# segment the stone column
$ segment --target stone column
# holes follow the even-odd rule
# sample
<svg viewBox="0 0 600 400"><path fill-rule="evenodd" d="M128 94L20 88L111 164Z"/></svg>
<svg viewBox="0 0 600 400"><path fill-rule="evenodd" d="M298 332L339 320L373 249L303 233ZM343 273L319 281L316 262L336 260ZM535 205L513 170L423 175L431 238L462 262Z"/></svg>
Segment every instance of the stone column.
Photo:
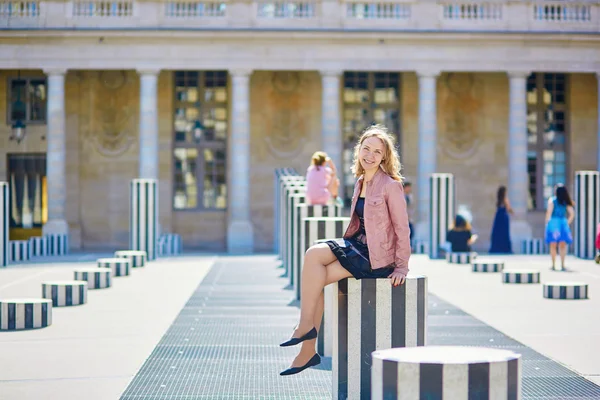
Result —
<svg viewBox="0 0 600 400"><path fill-rule="evenodd" d="M230 170L229 177L228 207L229 216L227 235L227 245L229 253L251 253L253 249L253 229L250 217L250 208L251 204L250 197L250 112L249 85L251 70L230 70L232 89L231 134L228 153Z"/></svg>
<svg viewBox="0 0 600 400"><path fill-rule="evenodd" d="M66 219L66 155L65 106L65 69L46 70L48 86L47 117L47 184L48 206L48 220L43 227L43 234L68 234L69 229Z"/></svg>
<svg viewBox="0 0 600 400"><path fill-rule="evenodd" d="M418 154L417 186L418 200L418 222L415 234L417 239L426 241L429 237L429 228L428 224L429 220L430 204L429 181L430 175L436 172L437 164L437 128L436 85L437 77L440 71L417 71L419 86Z"/></svg>
<svg viewBox="0 0 600 400"><path fill-rule="evenodd" d="M321 71L322 83L322 148L329 156L333 161L338 169L343 168L342 161L342 140L341 127L340 104L340 87L341 71Z"/></svg>
<svg viewBox="0 0 600 400"><path fill-rule="evenodd" d="M597 82L597 93L598 91L597 100L597 117L598 121L597 126L597 170L600 171L600 72L596 72Z"/></svg>
<svg viewBox="0 0 600 400"><path fill-rule="evenodd" d="M529 186L528 181L527 158L527 126L526 79L530 73L525 71L508 72L509 78L509 127L507 152L508 156L508 196L514 213L511 219L510 230L513 252L520 248L521 240L531 238L532 230L526 219L527 215Z"/></svg>
<svg viewBox="0 0 600 400"><path fill-rule="evenodd" d="M140 77L140 111L139 134L139 171L138 178L143 179L154 179L158 180L158 170L159 166L158 151L158 118L157 95L157 83L159 70L138 70Z"/></svg>

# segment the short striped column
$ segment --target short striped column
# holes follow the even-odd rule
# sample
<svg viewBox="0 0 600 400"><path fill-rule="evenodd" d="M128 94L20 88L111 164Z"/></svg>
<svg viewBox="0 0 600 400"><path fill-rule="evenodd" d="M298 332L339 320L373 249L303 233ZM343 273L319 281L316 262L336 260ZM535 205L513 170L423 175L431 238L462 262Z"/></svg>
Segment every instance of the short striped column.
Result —
<svg viewBox="0 0 600 400"><path fill-rule="evenodd" d="M293 184L284 188L284 193L283 214L284 220L282 232L282 262L284 266L286 275L288 278L291 273L291 265L288 263L291 256L290 252L291 230L290 222L292 217L292 211L289 207L289 197L294 194L304 194L306 190L303 182L301 186Z"/></svg>
<svg viewBox="0 0 600 400"><path fill-rule="evenodd" d="M596 252L595 244L596 234L596 228L600 221L600 172L596 171L577 171L575 175L575 188L574 199L575 203L574 238L574 253L576 257L583 259L594 259Z"/></svg>
<svg viewBox="0 0 600 400"><path fill-rule="evenodd" d="M10 258L11 262L25 261L30 260L32 256L31 251L28 240L15 240L10 242Z"/></svg>
<svg viewBox="0 0 600 400"><path fill-rule="evenodd" d="M113 271L113 276L118 277L126 276L130 275L131 260L124 258L102 258L97 260L97 266L100 268L109 268Z"/></svg>
<svg viewBox="0 0 600 400"><path fill-rule="evenodd" d="M280 260L284 260L283 256L285 243L285 221L287 196L286 192L286 188L292 186L305 187L305 181L303 176L286 176L281 178L279 185L279 196L278 203L279 207L277 217L277 224L278 226L276 239L278 243L278 256Z"/></svg>
<svg viewBox="0 0 600 400"><path fill-rule="evenodd" d="M287 225L288 229L287 233L288 239L286 244L287 248L287 256L284 261L288 267L289 274L288 275L289 282L293 287L296 276L294 269L295 259L299 250L299 245L300 247L298 232L299 232L297 211L297 206L301 204L305 204L306 198L305 192L301 192L288 195L288 220Z"/></svg>
<svg viewBox="0 0 600 400"><path fill-rule="evenodd" d="M156 249L158 238L158 184L157 180L151 179L133 179L130 184L130 235L129 248L133 250L141 250L146 251L148 261L156 260L157 253Z"/></svg>
<svg viewBox="0 0 600 400"><path fill-rule="evenodd" d="M477 257L477 253L473 252L447 252L446 255L446 262L453 264L469 264L473 262Z"/></svg>
<svg viewBox="0 0 600 400"><path fill-rule="evenodd" d="M10 260L9 228L9 187L7 182L0 182L0 267L5 267L9 264Z"/></svg>
<svg viewBox="0 0 600 400"><path fill-rule="evenodd" d="M504 268L504 261L495 259L477 259L471 262L473 272L482 272L486 273L490 272L493 273L498 272L502 272Z"/></svg>
<svg viewBox="0 0 600 400"><path fill-rule="evenodd" d="M88 289L99 289L108 288L112 286L112 282L113 270L110 268L79 268L74 271L74 280L79 281L88 281Z"/></svg>
<svg viewBox="0 0 600 400"><path fill-rule="evenodd" d="M117 258L121 258L128 259L132 268L144 267L146 265L146 261L147 255L145 251L137 250L121 250L115 252L114 256Z"/></svg>
<svg viewBox="0 0 600 400"><path fill-rule="evenodd" d="M418 240L414 239L411 243L411 250L412 254L428 254L428 242L423 240Z"/></svg>
<svg viewBox="0 0 600 400"><path fill-rule="evenodd" d="M546 254L545 242L541 239L531 238L533 239L524 239L521 243L521 253L529 255Z"/></svg>
<svg viewBox="0 0 600 400"><path fill-rule="evenodd" d="M433 259L440 259L440 245L445 243L447 232L454 223L455 213L455 183L453 174L445 173L433 173L430 178L430 201L429 232L430 236L429 245L429 257Z"/></svg>
<svg viewBox="0 0 600 400"><path fill-rule="evenodd" d="M516 284L536 284L540 283L540 272L536 270L504 270L502 274L502 279L503 283Z"/></svg>
<svg viewBox="0 0 600 400"><path fill-rule="evenodd" d="M577 282L555 282L551 283L547 283L543 284L543 294L544 298L551 299L571 300L588 299L589 294L588 291L588 284Z"/></svg>
<svg viewBox="0 0 600 400"><path fill-rule="evenodd" d="M332 362L333 384L333 399L365 399L371 391L371 370L372 360L371 355L373 351L398 347L425 346L427 334L427 281L425 276L409 276L403 285L393 288L389 279L361 279L347 278L333 284L334 308L333 317L333 353Z"/></svg>
<svg viewBox="0 0 600 400"><path fill-rule="evenodd" d="M67 255L69 252L69 238L68 234L46 234L45 236L48 242L48 256L58 256Z"/></svg>
<svg viewBox="0 0 600 400"><path fill-rule="evenodd" d="M372 387L370 400L394 399L411 400L436 399L512 399L516 400L521 398L522 374L521 355L508 350L472 347L448 346L428 346L399 349L395 348L373 352Z"/></svg>
<svg viewBox="0 0 600 400"><path fill-rule="evenodd" d="M38 299L34 298L30 299L25 298L23 299L4 299L0 300L0 330L10 331L43 328L52 324L52 301L47 299Z"/></svg>
<svg viewBox="0 0 600 400"><path fill-rule="evenodd" d="M290 176L296 176L298 175L293 168L276 168L274 172L274 200L273 204L275 205L274 216L274 250L276 254L279 254L279 231L280 223L279 219L281 204L280 199L282 178Z"/></svg>
<svg viewBox="0 0 600 400"><path fill-rule="evenodd" d="M41 257L49 255L49 251L48 238L49 237L45 236L40 237L29 237L29 244L32 257Z"/></svg>
<svg viewBox="0 0 600 400"><path fill-rule="evenodd" d="M87 301L88 281L51 281L51 282L42 282L42 297L46 299L51 299L53 307L72 306L85 304Z"/></svg>
<svg viewBox="0 0 600 400"><path fill-rule="evenodd" d="M164 234L159 237L157 246L158 256L169 256L178 255L182 253L182 240L180 235L176 234L168 233L169 234Z"/></svg>

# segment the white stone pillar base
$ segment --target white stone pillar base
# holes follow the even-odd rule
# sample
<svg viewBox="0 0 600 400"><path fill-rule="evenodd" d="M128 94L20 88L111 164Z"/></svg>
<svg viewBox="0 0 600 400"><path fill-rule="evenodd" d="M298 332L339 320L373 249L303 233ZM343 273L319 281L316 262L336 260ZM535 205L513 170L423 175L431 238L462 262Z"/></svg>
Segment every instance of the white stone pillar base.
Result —
<svg viewBox="0 0 600 400"><path fill-rule="evenodd" d="M227 236L228 253L233 254L248 254L252 253L254 249L253 234L253 228L250 221L233 221L228 225Z"/></svg>

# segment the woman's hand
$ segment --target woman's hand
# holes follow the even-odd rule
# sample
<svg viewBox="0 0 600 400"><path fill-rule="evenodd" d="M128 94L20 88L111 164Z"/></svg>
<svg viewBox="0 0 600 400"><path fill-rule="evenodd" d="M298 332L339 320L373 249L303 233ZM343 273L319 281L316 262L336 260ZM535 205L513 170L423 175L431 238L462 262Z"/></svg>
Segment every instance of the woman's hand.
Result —
<svg viewBox="0 0 600 400"><path fill-rule="evenodd" d="M402 272L395 270L387 278L391 279L391 283L394 287L400 285L402 285L405 281L405 276Z"/></svg>

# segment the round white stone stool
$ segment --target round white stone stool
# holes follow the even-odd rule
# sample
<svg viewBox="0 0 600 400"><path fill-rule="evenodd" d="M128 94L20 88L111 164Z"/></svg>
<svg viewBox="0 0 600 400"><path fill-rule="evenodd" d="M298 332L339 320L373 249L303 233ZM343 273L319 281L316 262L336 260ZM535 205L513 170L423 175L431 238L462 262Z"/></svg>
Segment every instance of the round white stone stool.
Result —
<svg viewBox="0 0 600 400"><path fill-rule="evenodd" d="M425 346L427 347L397 348L372 352L373 361L371 399L375 400L396 398L406 400L435 399L453 399L457 400L478 399L519 399L521 391L521 355L507 350L476 347L444 346Z"/></svg>
<svg viewBox="0 0 600 400"><path fill-rule="evenodd" d="M126 276L130 275L130 271L131 261L127 258L102 258L97 260L97 266L100 268L111 268L113 272L113 276L117 277Z"/></svg>
<svg viewBox="0 0 600 400"><path fill-rule="evenodd" d="M543 283L543 292L544 298L553 299L568 299L573 300L584 299L588 299L588 284L577 282L552 282L552 283Z"/></svg>
<svg viewBox="0 0 600 400"><path fill-rule="evenodd" d="M112 283L112 277L113 271L109 268L79 268L74 271L74 280L88 281L88 289L99 289L111 287Z"/></svg>
<svg viewBox="0 0 600 400"><path fill-rule="evenodd" d="M0 330L10 330L8 331L42 328L51 325L52 321L52 301L48 299L24 298L22 299L4 299L0 300Z"/></svg>
<svg viewBox="0 0 600 400"><path fill-rule="evenodd" d="M540 272L536 270L504 270L503 273L502 280L504 283L523 284L535 284L540 283Z"/></svg>
<svg viewBox="0 0 600 400"><path fill-rule="evenodd" d="M54 307L68 306L81 305L87 302L88 281L51 281L42 283L42 297L46 299L51 299Z"/></svg>
<svg viewBox="0 0 600 400"><path fill-rule="evenodd" d="M147 260L147 255L146 251L140 250L122 250L120 251L116 251L114 255L117 258L122 258L129 259L131 263L131 268L145 267Z"/></svg>
<svg viewBox="0 0 600 400"><path fill-rule="evenodd" d="M471 262L473 272L499 272L503 271L504 267L504 261L497 259L487 259L479 258Z"/></svg>
<svg viewBox="0 0 600 400"><path fill-rule="evenodd" d="M446 255L446 260L448 263L459 264L469 264L475 260L478 254L474 252L448 252Z"/></svg>

